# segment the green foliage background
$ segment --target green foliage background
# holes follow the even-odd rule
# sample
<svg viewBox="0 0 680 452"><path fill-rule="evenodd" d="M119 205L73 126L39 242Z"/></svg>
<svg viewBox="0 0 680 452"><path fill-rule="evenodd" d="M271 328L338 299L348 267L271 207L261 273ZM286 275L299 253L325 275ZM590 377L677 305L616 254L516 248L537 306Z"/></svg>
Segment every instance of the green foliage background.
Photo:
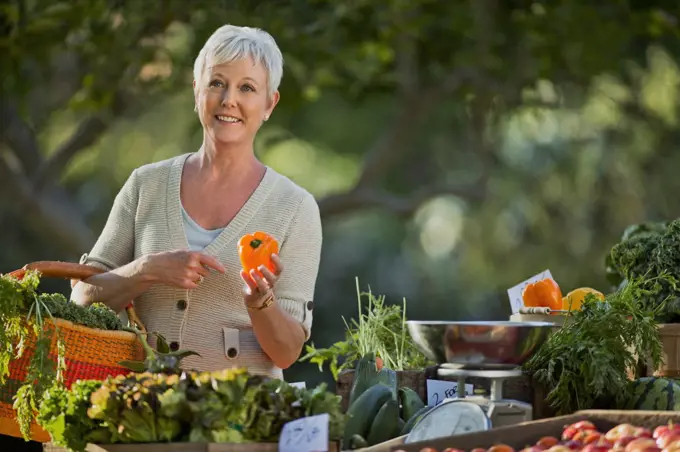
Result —
<svg viewBox="0 0 680 452"><path fill-rule="evenodd" d="M666 1L526 1L474 0L457 2L384 0L258 2L207 0L182 1L82 0L70 2L26 0L9 2L0 7L7 20L0 35L2 82L0 160L0 271L10 271L32 260L75 260L92 245L104 223L114 196L133 167L197 149L201 138L191 90L191 64L206 38L223 23L263 27L276 37L286 61L281 103L258 137L257 151L264 161L317 195L324 219L324 247L318 283L313 341L327 346L344 336L342 318L356 316L355 277L393 304L407 298L409 317L417 319L506 319L510 313L505 289L548 267L565 291L582 285L607 290L604 256L629 224L650 220L666 220L680 216L678 100L679 4ZM289 380L330 380L313 365L300 363L286 373ZM66 282L47 281L44 289L67 292Z"/></svg>

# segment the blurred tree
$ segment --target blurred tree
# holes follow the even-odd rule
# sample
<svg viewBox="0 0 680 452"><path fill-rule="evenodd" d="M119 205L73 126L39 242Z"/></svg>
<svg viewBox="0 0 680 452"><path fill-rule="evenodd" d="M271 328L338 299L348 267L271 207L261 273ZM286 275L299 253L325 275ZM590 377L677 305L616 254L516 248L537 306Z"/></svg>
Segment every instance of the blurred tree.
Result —
<svg viewBox="0 0 680 452"><path fill-rule="evenodd" d="M339 90L359 106L370 96L385 95L393 97L392 112L375 120L377 139L372 148L348 150L364 160L351 189L318 200L325 218L369 207L380 207L408 217L429 199L447 193L475 204L487 199L490 179L501 170L523 174L503 161L499 140L508 113L529 105L545 108L565 107L582 100L594 76L609 72L626 77L630 62L646 65L646 51L651 43L677 47L679 5L672 2L615 1L598 4L582 0L530 1L470 0L466 2L383 0L263 2L196 0L189 6L183 1L86 0L70 2L35 0L10 2L2 7L9 22L0 45L2 52L3 94L0 106L3 151L0 160L0 184L27 227L42 234L49 226L51 239L70 255L89 249L95 236L80 208L60 184L63 173L76 154L93 145L118 118L138 115L155 100L189 85L192 60L213 29L227 22L263 27L275 36L286 56L285 101L290 106L313 100L325 89ZM64 107L77 114L80 123L56 149L45 149L40 134ZM443 146L434 147L428 128L435 120L456 130ZM626 103L628 113L644 114L633 94L633 101ZM459 162L466 161L463 173L454 171Z"/></svg>

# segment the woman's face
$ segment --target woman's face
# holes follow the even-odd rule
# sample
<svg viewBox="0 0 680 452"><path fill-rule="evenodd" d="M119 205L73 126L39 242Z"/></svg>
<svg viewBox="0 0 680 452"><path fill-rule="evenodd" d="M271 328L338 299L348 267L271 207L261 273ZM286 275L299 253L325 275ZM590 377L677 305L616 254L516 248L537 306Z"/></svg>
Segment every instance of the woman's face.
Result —
<svg viewBox="0 0 680 452"><path fill-rule="evenodd" d="M265 68L260 64L254 64L253 59L249 58L218 65L207 68L200 86L195 90L199 116L205 131L215 143L227 144L252 143L255 135L265 119L269 117L279 99L278 91L271 98L268 94L267 75Z"/></svg>

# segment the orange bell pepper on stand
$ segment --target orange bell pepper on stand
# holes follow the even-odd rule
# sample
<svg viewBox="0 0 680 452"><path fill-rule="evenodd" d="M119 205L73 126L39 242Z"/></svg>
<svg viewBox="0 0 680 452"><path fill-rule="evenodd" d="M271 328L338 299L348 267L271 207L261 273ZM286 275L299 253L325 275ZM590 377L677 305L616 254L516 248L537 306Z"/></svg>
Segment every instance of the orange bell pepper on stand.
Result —
<svg viewBox="0 0 680 452"><path fill-rule="evenodd" d="M562 294L559 286L554 280L547 278L537 282L528 284L524 289L522 295L524 306L529 307L547 307L553 310L562 310Z"/></svg>

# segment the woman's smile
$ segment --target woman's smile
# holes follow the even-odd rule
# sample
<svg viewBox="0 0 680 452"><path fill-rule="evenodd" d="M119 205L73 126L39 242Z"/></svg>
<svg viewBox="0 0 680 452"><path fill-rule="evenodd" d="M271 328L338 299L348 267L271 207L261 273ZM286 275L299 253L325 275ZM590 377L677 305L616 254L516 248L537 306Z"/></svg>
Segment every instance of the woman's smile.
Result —
<svg viewBox="0 0 680 452"><path fill-rule="evenodd" d="M230 126L239 125L243 123L241 119L234 116L228 115L216 115L215 118L221 123L226 126Z"/></svg>

